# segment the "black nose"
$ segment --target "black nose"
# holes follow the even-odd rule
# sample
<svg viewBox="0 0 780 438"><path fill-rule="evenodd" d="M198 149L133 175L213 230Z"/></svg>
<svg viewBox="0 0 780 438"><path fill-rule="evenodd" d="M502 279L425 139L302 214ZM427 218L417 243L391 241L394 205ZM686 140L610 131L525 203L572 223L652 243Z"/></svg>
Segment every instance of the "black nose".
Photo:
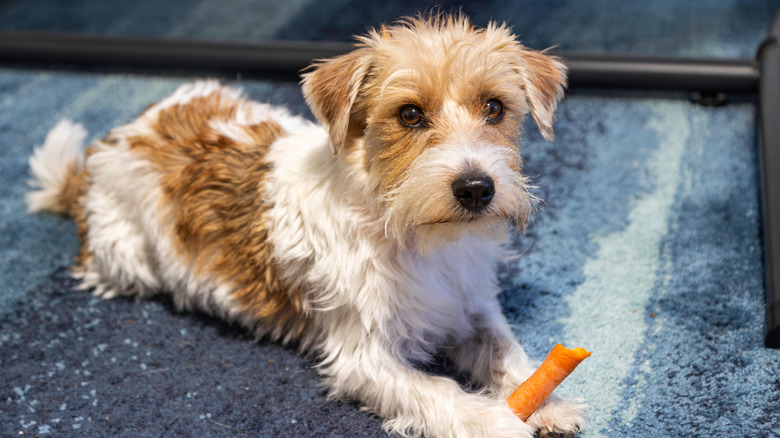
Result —
<svg viewBox="0 0 780 438"><path fill-rule="evenodd" d="M452 190L455 197L460 204L466 209L472 211L478 211L486 207L491 201L494 195L495 191L494 183L492 178L488 176L467 176L455 180L452 185Z"/></svg>

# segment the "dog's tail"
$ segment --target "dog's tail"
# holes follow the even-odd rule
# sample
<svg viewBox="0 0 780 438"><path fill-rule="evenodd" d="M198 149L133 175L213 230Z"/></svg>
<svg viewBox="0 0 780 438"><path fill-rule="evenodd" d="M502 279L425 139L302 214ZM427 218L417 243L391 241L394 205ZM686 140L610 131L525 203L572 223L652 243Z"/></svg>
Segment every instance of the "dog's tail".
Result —
<svg viewBox="0 0 780 438"><path fill-rule="evenodd" d="M68 216L73 216L73 207L86 182L86 176L82 170L82 160L87 131L82 125L74 123L68 120L62 120L49 132L43 145L35 149L29 160L30 170L33 177L29 182L33 190L27 193L26 198L28 213L47 211Z"/></svg>

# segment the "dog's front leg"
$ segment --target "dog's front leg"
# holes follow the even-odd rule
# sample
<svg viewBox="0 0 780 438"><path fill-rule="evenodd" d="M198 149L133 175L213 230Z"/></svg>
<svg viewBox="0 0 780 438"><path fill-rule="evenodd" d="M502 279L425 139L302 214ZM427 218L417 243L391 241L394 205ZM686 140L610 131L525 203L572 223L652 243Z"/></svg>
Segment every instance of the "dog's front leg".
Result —
<svg viewBox="0 0 780 438"><path fill-rule="evenodd" d="M461 371L470 374L473 380L487 389L493 394L494 398L503 402L513 391L535 371L536 367L530 360L516 339L504 317L499 312L474 317L474 334L469 338L456 343L450 354L456 365ZM544 402L528 420L528 424L541 431L541 435L554 434L554 436L573 435L584 426L584 406L580 400L565 400L553 394Z"/></svg>
<svg viewBox="0 0 780 438"><path fill-rule="evenodd" d="M326 380L334 396L358 400L371 411L385 419L385 427L389 432L404 436L447 437L498 437L529 438L533 436L534 428L516 418L504 402L473 394L467 393L452 379L429 375L412 367L402 359L394 356L387 339L378 339L371 334L363 334L358 340L353 331L351 339L341 339L341 343L329 342L330 346L337 348L324 369L327 376Z"/></svg>

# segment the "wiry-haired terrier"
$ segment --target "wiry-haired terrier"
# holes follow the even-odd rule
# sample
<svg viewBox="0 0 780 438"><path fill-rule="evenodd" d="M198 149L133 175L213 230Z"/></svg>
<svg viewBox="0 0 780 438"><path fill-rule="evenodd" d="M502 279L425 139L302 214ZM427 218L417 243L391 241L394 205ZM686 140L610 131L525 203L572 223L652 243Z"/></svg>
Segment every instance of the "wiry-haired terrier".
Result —
<svg viewBox="0 0 780 438"><path fill-rule="evenodd" d="M294 342L316 355L331 396L354 400L385 419L385 428L396 434L435 437L530 437L540 430L544 434L574 434L583 423L581 405L552 396L525 423L514 415L503 400L535 370L500 312L495 265L506 256L502 245L511 230L523 229L533 205L517 147L521 120L529 111L546 140L553 138L553 114L566 82L566 68L556 59L520 45L505 25L493 24L478 30L463 16L427 16L370 32L351 53L318 63L302 78L303 94L322 127L279 108L246 100L239 92L208 81L187 85L81 152L86 133L82 127L63 120L29 160L37 189L28 195L29 211L51 211L74 217L82 244L75 275L98 296L171 294L179 309L199 309L245 326L256 336ZM483 390L466 392L451 378L429 375L419 369L439 352Z"/></svg>

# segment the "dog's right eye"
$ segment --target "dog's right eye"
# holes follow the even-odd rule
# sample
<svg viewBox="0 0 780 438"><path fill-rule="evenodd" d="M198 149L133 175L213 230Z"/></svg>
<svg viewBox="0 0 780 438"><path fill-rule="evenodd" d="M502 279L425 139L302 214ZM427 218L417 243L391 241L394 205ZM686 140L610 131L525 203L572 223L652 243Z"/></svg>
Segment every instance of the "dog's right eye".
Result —
<svg viewBox="0 0 780 438"><path fill-rule="evenodd" d="M399 119L404 126L411 127L420 127L423 121L423 117L422 112L420 108L414 105L405 105L399 109Z"/></svg>

